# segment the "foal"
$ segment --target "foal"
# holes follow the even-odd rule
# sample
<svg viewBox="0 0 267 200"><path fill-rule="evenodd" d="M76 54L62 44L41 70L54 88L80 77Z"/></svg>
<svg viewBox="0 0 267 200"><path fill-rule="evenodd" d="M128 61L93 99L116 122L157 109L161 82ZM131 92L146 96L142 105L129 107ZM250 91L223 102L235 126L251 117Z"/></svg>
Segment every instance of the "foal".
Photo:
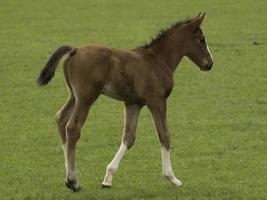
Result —
<svg viewBox="0 0 267 200"><path fill-rule="evenodd" d="M102 186L105 187L111 187L112 183L112 179L119 165L120 161L128 149L130 149L134 143L138 118L140 110L146 105L151 112L158 135L161 146L162 164L162 173L173 185L180 186L181 182L176 178L171 167L170 154L170 134L168 130L166 114L167 110L167 99L173 88L173 75L176 68L183 56L188 56L202 71L208 71L212 68L213 60L204 35L200 27L205 17L205 12L202 16L200 13L197 17L176 23L170 28L162 32L148 44L128 51L103 46L91 45L79 48L73 48L68 46L64 46L56 50L42 70L37 81L40 86L45 85L49 82L54 75L58 63L63 56L67 54L64 64L64 73L66 82L69 92L69 97L64 106L60 109L56 115L56 120L63 146L65 159L66 175L65 183L68 188L75 192L81 190L77 181L75 169L75 147L77 142L80 137L80 131L87 117L90 108L100 94L104 94L110 97L123 101L125 106L125 117L124 132L121 145L116 155L106 169L106 174Z"/></svg>

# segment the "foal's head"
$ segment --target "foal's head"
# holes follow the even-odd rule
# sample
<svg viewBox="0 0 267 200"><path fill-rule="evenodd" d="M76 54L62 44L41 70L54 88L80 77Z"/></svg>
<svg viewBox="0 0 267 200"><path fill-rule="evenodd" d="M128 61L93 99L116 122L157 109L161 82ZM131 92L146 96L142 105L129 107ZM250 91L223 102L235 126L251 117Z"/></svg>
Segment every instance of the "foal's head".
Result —
<svg viewBox="0 0 267 200"><path fill-rule="evenodd" d="M195 64L199 66L201 70L206 71L207 71L211 70L213 63L213 59L208 47L207 42L207 41L201 28L200 27L205 17L205 13L202 15L198 14L198 16L187 23L183 25L184 33L186 34L185 45L185 55L191 59Z"/></svg>

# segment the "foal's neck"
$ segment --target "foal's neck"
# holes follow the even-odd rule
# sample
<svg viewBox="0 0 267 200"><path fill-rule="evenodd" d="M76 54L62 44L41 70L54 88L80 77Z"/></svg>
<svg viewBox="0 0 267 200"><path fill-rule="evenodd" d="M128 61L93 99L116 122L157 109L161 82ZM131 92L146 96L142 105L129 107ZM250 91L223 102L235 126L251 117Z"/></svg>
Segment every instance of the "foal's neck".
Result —
<svg viewBox="0 0 267 200"><path fill-rule="evenodd" d="M184 34L181 33L180 29L176 29L171 31L167 34L156 44L152 47L152 49L156 55L163 59L166 63L173 73L176 69L182 58L185 54L184 52L185 38Z"/></svg>

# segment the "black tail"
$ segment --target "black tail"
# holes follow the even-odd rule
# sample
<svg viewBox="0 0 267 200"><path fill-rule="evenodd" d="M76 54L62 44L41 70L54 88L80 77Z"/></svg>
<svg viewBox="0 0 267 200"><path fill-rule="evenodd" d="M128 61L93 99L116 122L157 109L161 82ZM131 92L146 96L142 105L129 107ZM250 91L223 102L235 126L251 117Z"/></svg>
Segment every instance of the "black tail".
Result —
<svg viewBox="0 0 267 200"><path fill-rule="evenodd" d="M46 85L53 77L55 73L55 71L60 60L63 56L72 50L73 50L73 48L69 46L65 46L58 48L53 54L50 58L45 66L40 73L40 74L37 80L37 84L40 86Z"/></svg>

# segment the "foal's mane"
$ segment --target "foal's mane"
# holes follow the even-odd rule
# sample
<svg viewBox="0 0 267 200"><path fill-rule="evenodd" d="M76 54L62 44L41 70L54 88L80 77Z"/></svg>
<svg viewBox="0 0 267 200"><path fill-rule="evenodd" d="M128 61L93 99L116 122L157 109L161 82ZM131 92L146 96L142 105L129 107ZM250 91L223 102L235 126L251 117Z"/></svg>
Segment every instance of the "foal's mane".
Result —
<svg viewBox="0 0 267 200"><path fill-rule="evenodd" d="M155 37L152 37L150 42L148 43L146 43L143 45L139 47L142 48L146 49L150 48L157 43L169 33L173 30L180 27L181 25L186 24L192 21L191 17L181 21L179 21L173 24L168 28L164 29L162 29L157 33Z"/></svg>

